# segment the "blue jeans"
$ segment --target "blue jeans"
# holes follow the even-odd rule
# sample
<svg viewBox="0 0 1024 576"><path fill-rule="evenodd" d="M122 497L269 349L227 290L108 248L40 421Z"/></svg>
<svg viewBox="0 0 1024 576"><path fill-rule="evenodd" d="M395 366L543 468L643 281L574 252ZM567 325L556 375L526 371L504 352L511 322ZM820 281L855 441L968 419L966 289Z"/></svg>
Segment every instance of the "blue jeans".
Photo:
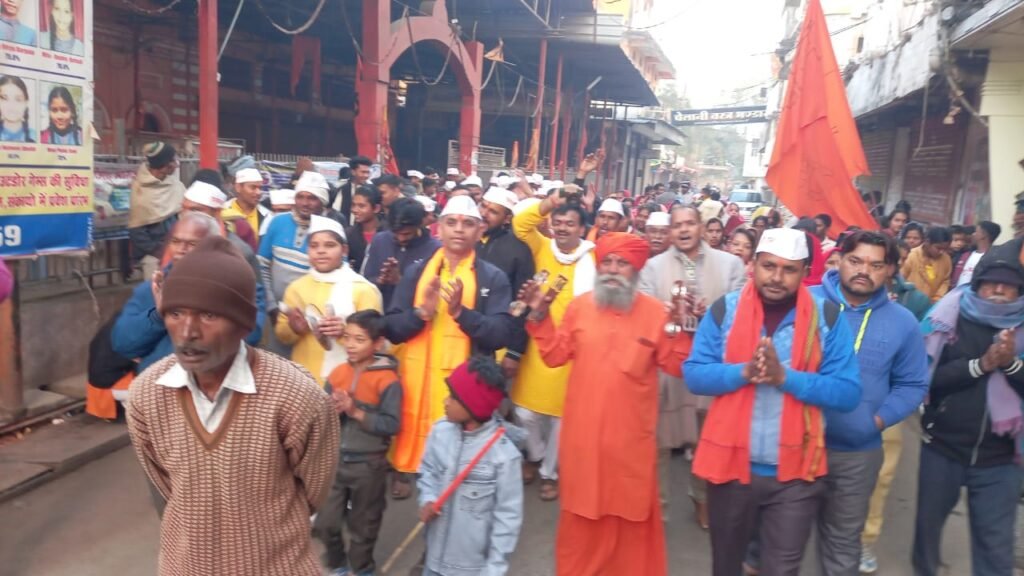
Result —
<svg viewBox="0 0 1024 576"><path fill-rule="evenodd" d="M948 458L926 444L921 445L918 484L918 497L912 560L915 576L936 576L939 570L942 529L948 516L957 503L962 485L967 487L973 576L1012 576L1014 559L1014 532L1021 477L1019 469L1013 464L982 468L967 466Z"/></svg>

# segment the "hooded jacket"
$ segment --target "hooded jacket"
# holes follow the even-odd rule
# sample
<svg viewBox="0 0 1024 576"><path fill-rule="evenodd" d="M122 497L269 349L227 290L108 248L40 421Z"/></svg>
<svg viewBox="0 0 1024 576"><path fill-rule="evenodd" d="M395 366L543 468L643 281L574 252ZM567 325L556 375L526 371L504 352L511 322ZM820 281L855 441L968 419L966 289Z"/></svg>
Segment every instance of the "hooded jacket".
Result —
<svg viewBox="0 0 1024 576"><path fill-rule="evenodd" d="M364 420L360 422L344 414L340 415L342 433L341 452L341 462L362 461L385 455L392 436L398 433L401 419L402 389L397 372L398 364L394 357L386 354L376 354L372 363L358 373L350 363L344 363L333 370L328 379L327 390L329 394L335 389L344 389L353 397L355 405L366 412Z"/></svg>
<svg viewBox="0 0 1024 576"><path fill-rule="evenodd" d="M881 433L873 420L877 414L887 427L897 424L908 416L920 405L928 391L928 366L923 337L919 330L917 320L909 310L891 302L884 287L878 289L864 305L850 306L841 290L839 272L831 269L823 278L821 286L811 288L812 293L825 298L841 308L841 316L847 321L856 342L861 341L857 352L862 393L859 405L851 412L841 412L825 408L827 449L841 451L865 451L881 447Z"/></svg>
<svg viewBox="0 0 1024 576"><path fill-rule="evenodd" d="M400 246L395 240L393 233L389 230L383 230L375 235L367 249L360 273L380 288L386 310L392 305L392 299L397 287L396 285L380 284L377 281L381 267L387 259L393 258L397 259L400 278L404 278L413 265L425 263L441 245L439 241L431 237L428 231L424 229L419 235L411 240L404 246Z"/></svg>

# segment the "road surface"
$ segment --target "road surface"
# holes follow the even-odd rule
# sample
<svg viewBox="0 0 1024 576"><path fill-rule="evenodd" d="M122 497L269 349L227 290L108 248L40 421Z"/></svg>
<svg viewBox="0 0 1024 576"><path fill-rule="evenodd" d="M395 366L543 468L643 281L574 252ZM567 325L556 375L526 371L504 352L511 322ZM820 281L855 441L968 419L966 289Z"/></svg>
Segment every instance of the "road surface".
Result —
<svg viewBox="0 0 1024 576"><path fill-rule="evenodd" d="M126 447L16 499L0 504L0 576L105 576L112 574L147 576L155 574L159 528L144 478L131 449ZM918 449L912 433L905 433L904 456L888 503L885 526L877 551L882 571L885 576L910 576L909 553L913 535L914 493ZM690 503L686 497L687 463L680 456L673 460L673 506L667 533L671 575L710 574L709 538L693 524ZM553 574L554 539L557 522L557 505L538 500L535 485L527 488L525 525L510 569L513 576L547 576ZM382 563L415 524L415 505L412 501L390 502L377 550L378 562ZM964 504L960 505L947 523L944 552L950 575L970 574L969 555ZM405 576L423 550L419 541L404 556L392 573ZM813 557L806 560L803 574L816 574Z"/></svg>

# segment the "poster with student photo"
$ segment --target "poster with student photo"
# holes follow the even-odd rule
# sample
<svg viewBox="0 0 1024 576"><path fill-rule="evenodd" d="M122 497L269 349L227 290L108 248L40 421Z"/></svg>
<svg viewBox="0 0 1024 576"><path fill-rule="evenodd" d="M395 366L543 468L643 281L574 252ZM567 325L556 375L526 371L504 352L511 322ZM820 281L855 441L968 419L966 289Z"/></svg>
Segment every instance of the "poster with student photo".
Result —
<svg viewBox="0 0 1024 576"><path fill-rule="evenodd" d="M0 40L33 46L37 45L38 31L38 6L34 0L1 0L0 5L0 15L2 19L0 23Z"/></svg>
<svg viewBox="0 0 1024 576"><path fill-rule="evenodd" d="M79 56L84 56L84 33L85 29L84 0L39 0L39 48Z"/></svg>
<svg viewBox="0 0 1024 576"><path fill-rule="evenodd" d="M0 141L7 142L26 142L31 143L38 142L38 133L37 118L32 112L34 103L38 102L36 80L12 75L0 75L0 119L3 123L0 127Z"/></svg>
<svg viewBox="0 0 1024 576"><path fill-rule="evenodd" d="M79 146L83 145L82 91L81 87L40 80L40 89L38 102L39 118L37 125L40 129L38 142L44 144L74 146Z"/></svg>

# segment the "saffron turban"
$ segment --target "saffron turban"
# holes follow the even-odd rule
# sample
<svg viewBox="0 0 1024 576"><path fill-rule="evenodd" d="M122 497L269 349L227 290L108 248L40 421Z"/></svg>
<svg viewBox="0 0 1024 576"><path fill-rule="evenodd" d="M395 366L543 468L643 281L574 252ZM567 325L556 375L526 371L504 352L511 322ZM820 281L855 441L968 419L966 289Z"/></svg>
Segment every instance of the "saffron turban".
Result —
<svg viewBox="0 0 1024 576"><path fill-rule="evenodd" d="M643 268L650 254L650 248L647 241L634 234L619 232L612 232L604 235L596 241L595 256L599 264L605 256L612 254L618 255L628 261L638 273Z"/></svg>

